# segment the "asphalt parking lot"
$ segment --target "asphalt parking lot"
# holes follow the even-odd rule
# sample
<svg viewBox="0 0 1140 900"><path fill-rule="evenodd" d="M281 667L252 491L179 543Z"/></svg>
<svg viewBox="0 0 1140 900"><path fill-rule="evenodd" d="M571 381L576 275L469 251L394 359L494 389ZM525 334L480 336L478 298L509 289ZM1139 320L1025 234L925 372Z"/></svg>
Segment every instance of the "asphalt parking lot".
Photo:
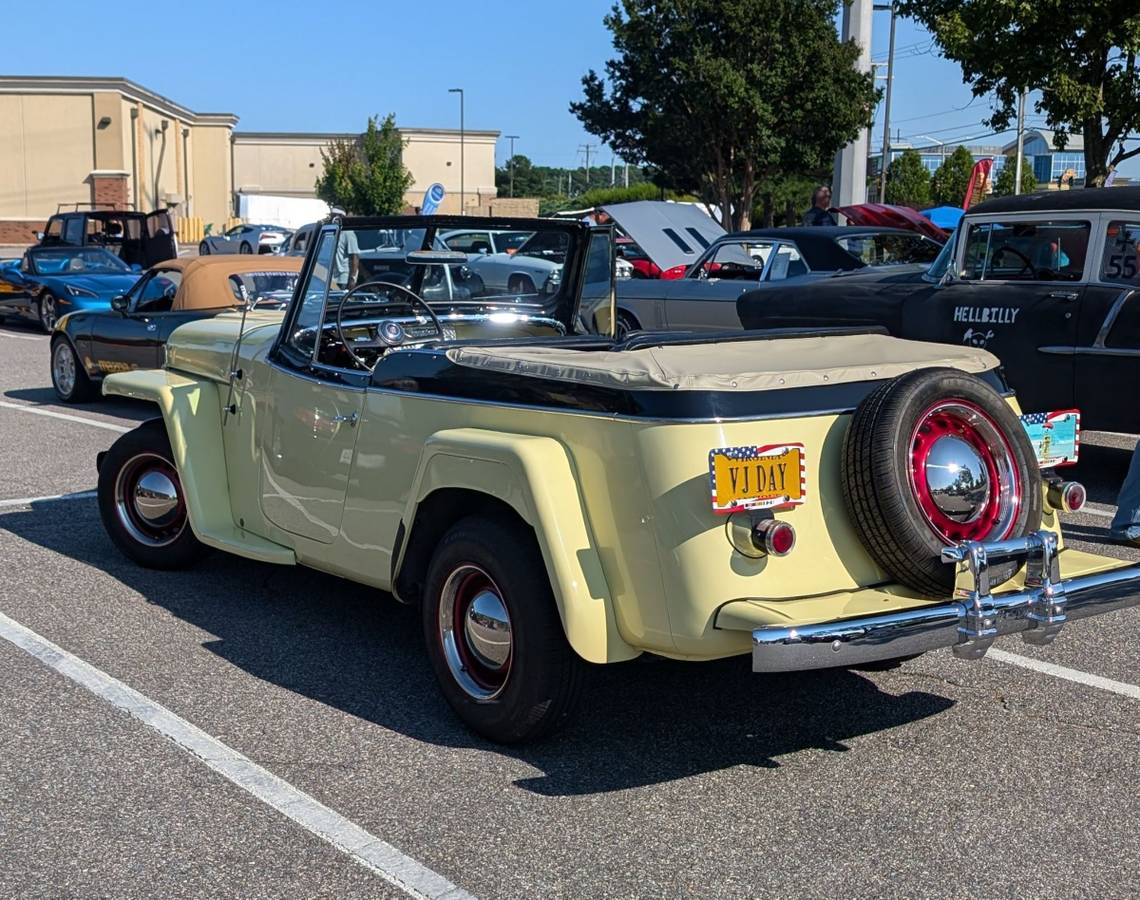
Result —
<svg viewBox="0 0 1140 900"><path fill-rule="evenodd" d="M1069 625L1053 647L1041 649L1003 638L1000 653L971 664L939 651L885 672L831 671L779 677L753 676L745 659L698 665L644 660L597 671L584 712L569 731L542 745L506 750L470 736L444 706L421 649L415 612L374 591L306 570L274 567L216 554L189 573L143 571L115 552L101 527L94 499L95 455L152 410L123 400L70 408L56 402L48 378L48 338L13 323L0 326L0 697L0 896L407 896L391 879L435 896L521 897L960 896L1136 897L1140 892L1140 805L1134 781L1140 762L1139 608ZM1135 438L1086 433L1078 472L1093 502L1066 523L1070 544L1137 560L1140 552L1106 543L1108 519Z"/></svg>

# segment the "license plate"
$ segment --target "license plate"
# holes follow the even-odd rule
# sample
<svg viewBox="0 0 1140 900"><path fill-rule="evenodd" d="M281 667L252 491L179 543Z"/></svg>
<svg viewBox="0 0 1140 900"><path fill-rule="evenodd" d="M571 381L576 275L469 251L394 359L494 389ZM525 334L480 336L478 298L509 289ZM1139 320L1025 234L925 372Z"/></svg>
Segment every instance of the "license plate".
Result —
<svg viewBox="0 0 1140 900"><path fill-rule="evenodd" d="M1040 469L1074 464L1078 461L1080 442L1080 414L1078 410L1071 409L1062 411L1043 413L1033 413L1022 415L1021 420L1035 452Z"/></svg>
<svg viewBox="0 0 1140 900"><path fill-rule="evenodd" d="M713 510L723 514L749 509L764 509L803 504L806 495L805 482L804 450L802 443L761 446L743 446L712 449L709 454L709 470Z"/></svg>

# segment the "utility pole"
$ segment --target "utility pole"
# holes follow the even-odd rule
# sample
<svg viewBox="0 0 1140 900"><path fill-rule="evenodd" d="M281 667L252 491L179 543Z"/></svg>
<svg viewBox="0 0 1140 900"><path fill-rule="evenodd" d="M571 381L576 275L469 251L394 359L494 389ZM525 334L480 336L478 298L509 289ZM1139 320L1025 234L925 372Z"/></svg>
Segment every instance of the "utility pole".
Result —
<svg viewBox="0 0 1140 900"><path fill-rule="evenodd" d="M880 180L879 203L886 203L887 170L890 162L890 118L893 82L893 70L895 50L896 20L896 11L895 2L888 5L876 5L875 9L890 10L890 29L887 71L887 83L885 99L883 144Z"/></svg>
<svg viewBox="0 0 1140 900"><path fill-rule="evenodd" d="M611 187L614 187L616 182L616 155L611 150Z"/></svg>
<svg viewBox="0 0 1140 900"><path fill-rule="evenodd" d="M460 101L460 214L465 216L466 212L464 176L465 177L464 155L465 145L464 106L464 89L460 88L448 89L448 93L458 93Z"/></svg>
<svg viewBox="0 0 1140 900"><path fill-rule="evenodd" d="M624 161L624 187L629 188L629 166L628 161Z"/></svg>
<svg viewBox="0 0 1140 900"><path fill-rule="evenodd" d="M1024 139L1025 106L1027 97L1027 91L1023 89L1019 95L1019 100L1017 126L1017 155L1015 167L1015 180L1014 191L1015 195L1020 195L1021 191L1023 157Z"/></svg>
<svg viewBox="0 0 1140 900"><path fill-rule="evenodd" d="M584 152L585 170L585 181L584 190L588 191L590 188L590 154L595 145L580 145L580 149Z"/></svg>
<svg viewBox="0 0 1140 900"><path fill-rule="evenodd" d="M509 191L509 195L512 199L514 195L513 179L514 165L514 159L515 155L514 148L514 141L520 137L517 135L504 135L510 142L510 149L509 170L510 174Z"/></svg>

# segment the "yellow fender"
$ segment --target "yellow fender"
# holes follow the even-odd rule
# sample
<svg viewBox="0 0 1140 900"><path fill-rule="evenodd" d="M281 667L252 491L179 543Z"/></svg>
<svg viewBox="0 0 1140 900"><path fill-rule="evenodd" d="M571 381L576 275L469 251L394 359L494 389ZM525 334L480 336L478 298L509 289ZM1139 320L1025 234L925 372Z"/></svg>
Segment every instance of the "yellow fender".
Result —
<svg viewBox="0 0 1140 900"><path fill-rule="evenodd" d="M625 642L618 632L609 588L577 489L577 478L564 445L551 438L464 428L437 432L425 443L403 518L411 534L418 507L432 492L445 488L467 489L493 496L509 505L535 532L549 576L561 620L570 645L584 659L595 664L633 659L641 652ZM404 544L395 571L403 564Z"/></svg>
<svg viewBox="0 0 1140 900"><path fill-rule="evenodd" d="M237 527L233 520L221 427L221 400L218 384L163 370L137 370L108 376L103 383L103 393L155 402L161 411L183 489L189 522L195 535L202 543L248 558L279 564L296 564L294 550L249 533ZM193 456L187 450L192 440L194 447Z"/></svg>

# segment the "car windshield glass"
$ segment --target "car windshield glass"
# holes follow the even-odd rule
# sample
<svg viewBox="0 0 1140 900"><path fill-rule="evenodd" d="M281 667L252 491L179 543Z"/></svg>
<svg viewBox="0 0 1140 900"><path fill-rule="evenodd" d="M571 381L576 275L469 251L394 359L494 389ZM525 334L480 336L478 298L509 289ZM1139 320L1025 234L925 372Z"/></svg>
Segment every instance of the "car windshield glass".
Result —
<svg viewBox="0 0 1140 900"><path fill-rule="evenodd" d="M954 256L954 248L956 244L957 232L955 231L950 236L924 274L924 279L931 282L939 282L947 271Z"/></svg>
<svg viewBox="0 0 1140 900"><path fill-rule="evenodd" d="M538 231L523 243L517 250L514 255L520 257L524 256L548 261L553 264L562 265L565 261L565 256L568 246L568 237L564 232L556 231Z"/></svg>
<svg viewBox="0 0 1140 900"><path fill-rule="evenodd" d="M1082 277L1091 226L1086 222L1017 222L972 224L966 236L965 265L961 276L967 280L1012 280L1077 281Z"/></svg>
<svg viewBox="0 0 1140 900"><path fill-rule="evenodd" d="M113 254L102 248L55 248L37 251L30 255L33 270L36 274L47 275L84 274L89 275L116 274L131 272L129 266Z"/></svg>
<svg viewBox="0 0 1140 900"><path fill-rule="evenodd" d="M253 307L259 308L286 305L291 297L297 281L297 273L278 271L261 271L232 274L228 279L232 293L238 303L251 303Z"/></svg>
<svg viewBox="0 0 1140 900"><path fill-rule="evenodd" d="M935 259L941 249L937 243L917 234L873 233L839 237L835 243L869 266L877 266L921 263L926 264Z"/></svg>

